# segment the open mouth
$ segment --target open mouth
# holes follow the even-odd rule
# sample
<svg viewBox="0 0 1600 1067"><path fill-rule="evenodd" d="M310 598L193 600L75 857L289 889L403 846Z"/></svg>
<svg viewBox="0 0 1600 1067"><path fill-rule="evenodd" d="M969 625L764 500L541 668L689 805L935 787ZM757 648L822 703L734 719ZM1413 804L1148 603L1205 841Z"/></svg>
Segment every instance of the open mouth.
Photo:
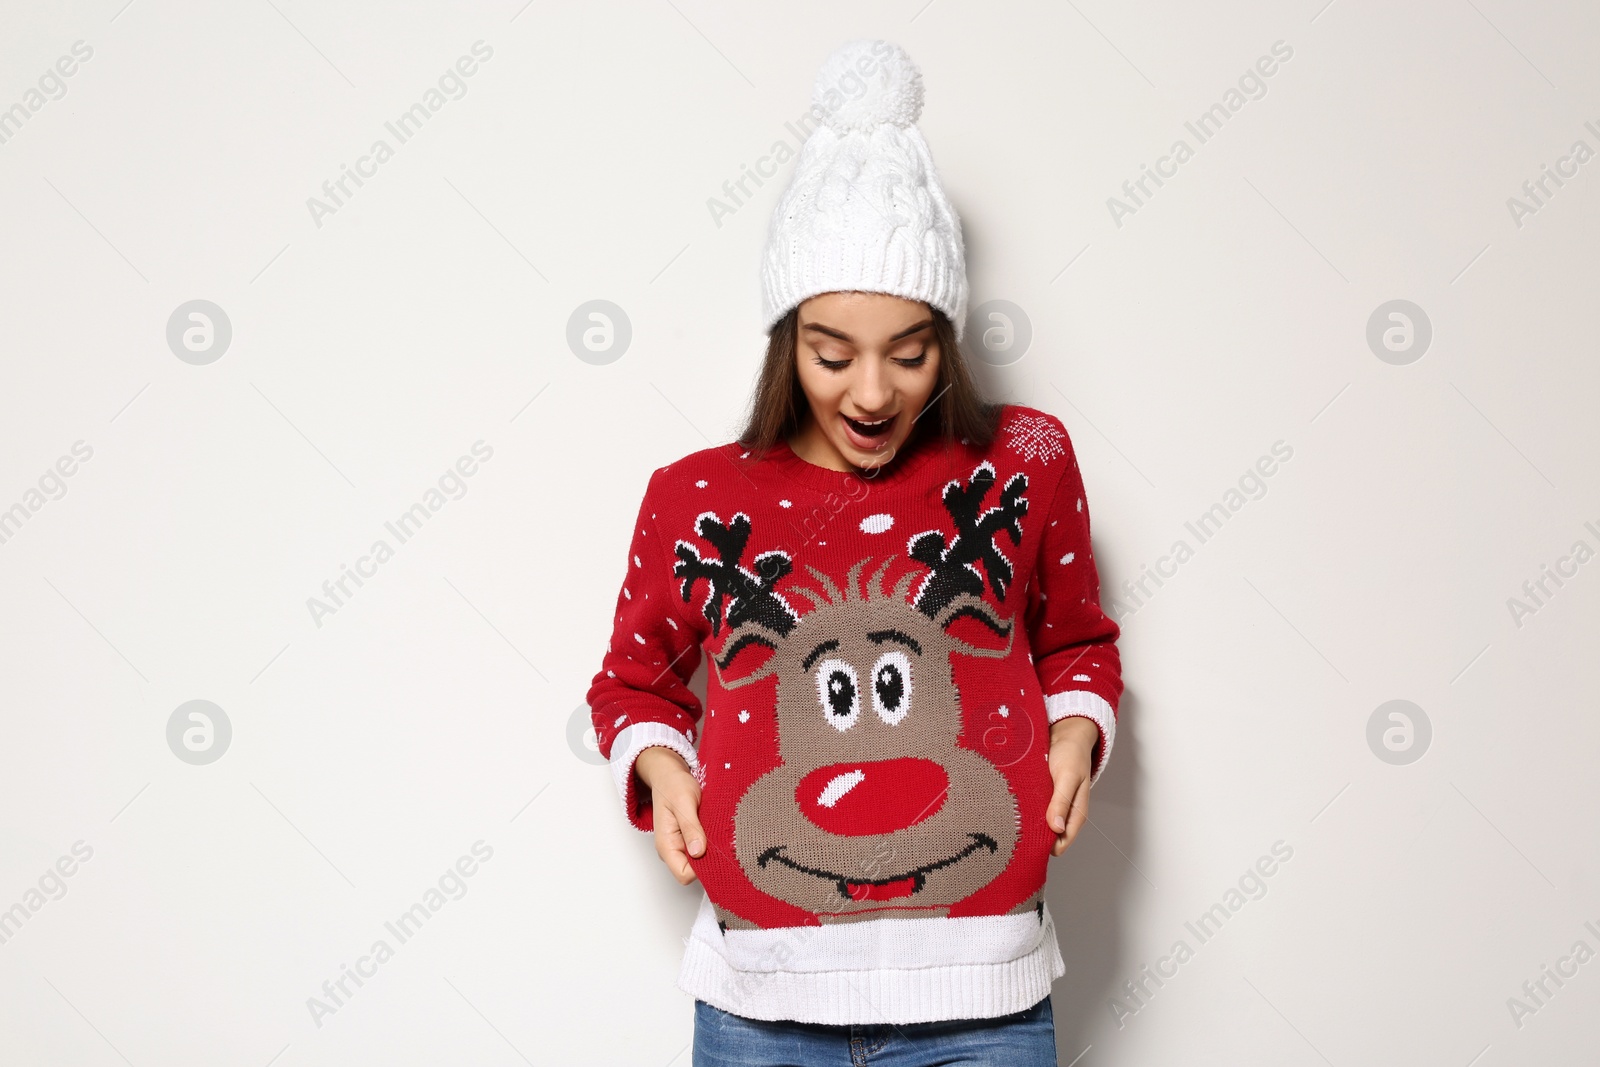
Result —
<svg viewBox="0 0 1600 1067"><path fill-rule="evenodd" d="M841 412L840 416L845 426L847 435L851 442L859 448L870 450L882 446L883 440L891 431L896 420L893 416L873 421L864 421L851 418Z"/></svg>
<svg viewBox="0 0 1600 1067"><path fill-rule="evenodd" d="M889 900L913 895L924 887L926 873L956 863L978 849L986 849L994 854L998 849L997 843L988 835L980 832L967 834L971 842L952 856L887 878L856 880L836 873L802 865L783 855L784 845L776 845L762 852L757 858L757 865L764 868L769 861L776 861L802 873L810 874L834 882L842 897L856 901Z"/></svg>

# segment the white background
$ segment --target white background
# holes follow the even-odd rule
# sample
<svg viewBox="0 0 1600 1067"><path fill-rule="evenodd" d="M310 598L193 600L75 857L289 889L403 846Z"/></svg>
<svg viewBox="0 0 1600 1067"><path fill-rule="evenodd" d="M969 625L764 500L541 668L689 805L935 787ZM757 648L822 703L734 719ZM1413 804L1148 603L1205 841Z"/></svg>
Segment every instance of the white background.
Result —
<svg viewBox="0 0 1600 1067"><path fill-rule="evenodd" d="M1034 338L1021 360L980 370L988 391L1062 417L1083 467L1107 602L1161 558L1280 439L1293 459L1122 623L1126 690L1115 751L1080 839L1054 864L1048 896L1070 972L1053 991L1061 1064L1502 1065L1568 1062L1596 1047L1600 959L1517 1020L1506 1002L1600 925L1596 686L1600 562L1588 562L1519 621L1507 605L1581 539L1600 549L1594 330L1600 161L1589 163L1519 224L1506 202L1581 139L1600 151L1600 17L1590 5L1472 1L1154 4L830 3L795 9L693 0L432 4L112 1L0 9L0 108L15 104L80 39L94 54L0 146L0 506L26 513L0 546L4 743L0 748L0 907L27 911L0 948L0 1062L22 1064L688 1064L692 1002L672 985L700 888L673 882L571 725L604 650L633 516L650 470L736 432L762 350L756 266L778 180L716 224L706 201L787 135L826 53L851 36L900 42L924 70L926 136L966 230L973 304L1004 298L1025 310ZM1279 40L1294 50L1254 98L1120 226L1106 206ZM319 1025L307 1005L480 839L494 851L466 887ZM320 624L307 605L480 440L494 451L452 500ZM565 342L568 316L594 298L625 309L633 341L614 363L582 362ZM1424 709L1433 739L1420 761L1391 766L1368 747L1368 719L1395 698ZM224 709L233 740L213 764L184 763L166 742L173 710L197 698ZM1405 366L1381 361L1366 342L1368 317L1395 298L1424 309L1433 343ZM195 298L224 309L233 341L213 363L180 361L165 338L169 316ZM1203 946L1185 929L1280 839L1294 856ZM481 39L494 53L408 144L384 130ZM318 226L306 202L384 137L396 154ZM1182 938L1195 955L1141 1004L1121 990ZM93 851L55 899L27 895L78 840ZM51 500L28 492L81 439L93 451Z"/></svg>

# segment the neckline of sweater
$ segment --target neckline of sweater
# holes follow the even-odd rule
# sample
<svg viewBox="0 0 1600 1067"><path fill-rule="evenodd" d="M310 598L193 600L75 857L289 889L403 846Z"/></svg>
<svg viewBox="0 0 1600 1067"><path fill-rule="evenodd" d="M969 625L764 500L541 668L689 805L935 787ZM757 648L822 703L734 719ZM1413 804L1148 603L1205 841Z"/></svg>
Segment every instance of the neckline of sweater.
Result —
<svg viewBox="0 0 1600 1067"><path fill-rule="evenodd" d="M853 496L860 492L852 487L852 480L873 489L881 489L904 484L914 479L915 474L937 456L945 452L945 442L936 436L919 435L913 437L906 448L881 468L841 471L815 464L798 455L785 439L780 439L765 457L781 477L819 490L839 492L843 495Z"/></svg>

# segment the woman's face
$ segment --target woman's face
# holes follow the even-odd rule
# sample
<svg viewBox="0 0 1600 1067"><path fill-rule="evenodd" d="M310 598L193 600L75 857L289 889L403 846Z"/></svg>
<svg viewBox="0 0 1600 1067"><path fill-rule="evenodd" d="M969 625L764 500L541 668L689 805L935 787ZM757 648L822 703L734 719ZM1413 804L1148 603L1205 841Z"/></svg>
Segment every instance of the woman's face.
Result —
<svg viewBox="0 0 1600 1067"><path fill-rule="evenodd" d="M798 305L796 372L811 413L791 446L808 461L837 469L878 467L893 458L910 435L914 421L930 399L937 381L940 353L933 327L933 316L927 304L881 293L835 292L812 297Z"/></svg>

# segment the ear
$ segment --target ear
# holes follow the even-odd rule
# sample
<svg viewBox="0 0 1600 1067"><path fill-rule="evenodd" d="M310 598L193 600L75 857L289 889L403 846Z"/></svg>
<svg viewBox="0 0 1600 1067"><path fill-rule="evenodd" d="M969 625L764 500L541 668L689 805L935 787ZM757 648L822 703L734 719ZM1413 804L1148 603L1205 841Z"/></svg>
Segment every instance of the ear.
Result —
<svg viewBox="0 0 1600 1067"><path fill-rule="evenodd" d="M775 674L777 669L776 662L780 639L754 628L745 628L727 642L721 652L710 659L716 672L719 685L727 689L739 688ZM761 646L771 650L755 668L730 680L723 672L750 646Z"/></svg>
<svg viewBox="0 0 1600 1067"><path fill-rule="evenodd" d="M999 619L986 603L977 597L961 596L940 617L938 626L950 636L959 652L979 657L1002 658L1010 654L1015 636L1014 625ZM1005 637L1003 647L997 643L997 637Z"/></svg>

